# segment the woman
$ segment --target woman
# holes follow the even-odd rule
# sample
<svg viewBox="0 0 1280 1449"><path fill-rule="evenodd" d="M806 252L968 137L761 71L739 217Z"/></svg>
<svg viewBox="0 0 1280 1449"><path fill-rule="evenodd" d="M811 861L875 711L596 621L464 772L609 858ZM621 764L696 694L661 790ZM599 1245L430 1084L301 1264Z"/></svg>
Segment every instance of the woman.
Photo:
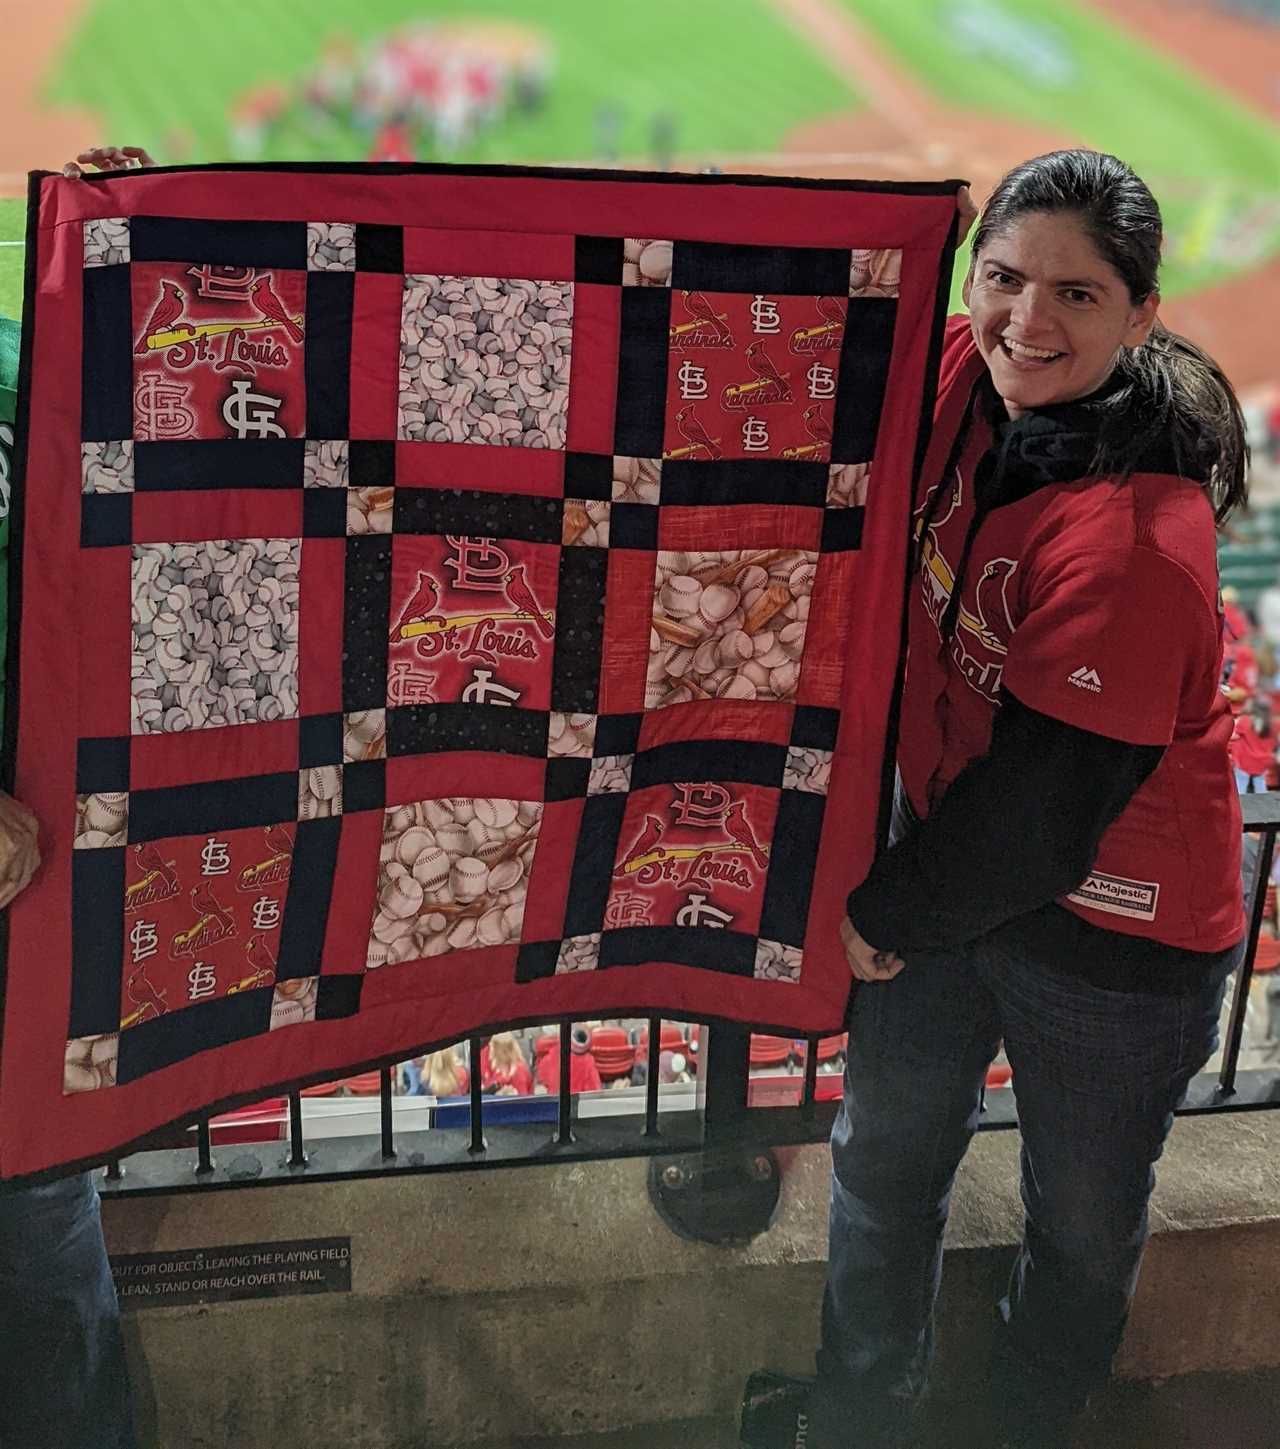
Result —
<svg viewBox="0 0 1280 1449"><path fill-rule="evenodd" d="M1063 1446L1090 1392L1105 1379L1124 1330L1146 1236L1153 1167L1189 1080L1213 1052L1225 983L1241 952L1241 819L1227 752L1232 723L1223 698L1215 527L1245 498L1247 455L1239 404L1214 362L1157 322L1161 214L1147 187L1115 157L1067 150L1024 162L1000 182L979 220L964 295L971 314L948 323L931 451L921 480L893 842L849 899L842 935L857 989L842 1110L834 1127L830 1254L817 1387L808 1401L808 1446L905 1444L933 1356L933 1311L951 1183L977 1123L984 1075L1002 1040L1012 1067L1021 1129L1025 1239L999 1312L1005 1326L993 1386L1000 1443Z"/></svg>
<svg viewBox="0 0 1280 1449"><path fill-rule="evenodd" d="M533 1095L533 1080L532 1073L519 1042L512 1032L502 1032L494 1035L481 1051L480 1067L482 1091L500 1096Z"/></svg>
<svg viewBox="0 0 1280 1449"><path fill-rule="evenodd" d="M421 1070L421 1082L423 1094L440 1098L465 1095L469 1090L469 1075L459 1056L457 1048L450 1047L429 1054L424 1058Z"/></svg>

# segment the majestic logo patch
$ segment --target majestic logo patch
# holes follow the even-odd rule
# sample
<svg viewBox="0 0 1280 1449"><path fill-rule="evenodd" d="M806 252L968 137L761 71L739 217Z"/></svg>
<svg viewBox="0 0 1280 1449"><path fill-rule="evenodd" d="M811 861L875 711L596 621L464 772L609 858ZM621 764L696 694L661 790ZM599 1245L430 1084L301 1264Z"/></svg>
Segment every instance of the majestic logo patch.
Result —
<svg viewBox="0 0 1280 1449"><path fill-rule="evenodd" d="M1070 901L1096 911L1149 921L1156 918L1160 887L1158 883L1136 881L1095 872L1090 874L1080 886L1065 898Z"/></svg>
<svg viewBox="0 0 1280 1449"><path fill-rule="evenodd" d="M1082 665L1069 676L1069 682L1079 688L1095 693L1100 693L1102 689L1102 683L1097 671Z"/></svg>

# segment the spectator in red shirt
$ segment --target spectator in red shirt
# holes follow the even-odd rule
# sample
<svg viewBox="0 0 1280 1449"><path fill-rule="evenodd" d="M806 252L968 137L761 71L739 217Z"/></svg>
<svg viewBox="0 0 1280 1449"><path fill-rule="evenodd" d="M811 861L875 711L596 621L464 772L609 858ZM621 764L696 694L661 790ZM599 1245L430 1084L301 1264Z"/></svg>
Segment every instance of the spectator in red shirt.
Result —
<svg viewBox="0 0 1280 1449"><path fill-rule="evenodd" d="M1250 644L1244 641L1225 644L1223 658L1223 691L1228 701L1233 715L1239 715L1259 687L1260 673L1257 657Z"/></svg>
<svg viewBox="0 0 1280 1449"><path fill-rule="evenodd" d="M1270 705L1264 700L1255 696L1236 717L1230 748L1237 788L1240 793L1263 793L1267 788L1267 774L1276 756L1277 741L1272 722Z"/></svg>
<svg viewBox="0 0 1280 1449"><path fill-rule="evenodd" d="M591 1054L589 1033L582 1027L573 1029L570 1074L570 1090L573 1094L602 1090L602 1082L597 1065ZM537 1084L535 1089L553 1095L560 1091L560 1054L558 1045L539 1057L536 1074ZM558 1029L551 1033L558 1036Z"/></svg>
<svg viewBox="0 0 1280 1449"><path fill-rule="evenodd" d="M512 1032L502 1032L494 1035L481 1051L480 1062L481 1086L484 1093L494 1093L499 1096L529 1095L533 1093L533 1077L520 1045Z"/></svg>

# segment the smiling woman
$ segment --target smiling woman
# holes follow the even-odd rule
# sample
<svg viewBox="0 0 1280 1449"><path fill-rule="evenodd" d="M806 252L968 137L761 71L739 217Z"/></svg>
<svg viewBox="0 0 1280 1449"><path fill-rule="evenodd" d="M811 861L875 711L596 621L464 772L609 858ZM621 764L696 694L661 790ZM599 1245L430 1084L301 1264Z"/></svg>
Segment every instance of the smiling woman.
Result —
<svg viewBox="0 0 1280 1449"><path fill-rule="evenodd" d="M1161 213L1145 184L1115 156L1062 150L1022 163L997 185L978 224L965 295L971 312L948 323L934 424L915 508L918 580L912 591L892 842L849 896L843 942L856 979L843 1105L834 1127L829 1269L816 1388L786 1393L802 1403L810 1449L852 1442L878 1449L903 1443L928 1378L949 1187L977 1123L986 1071L1003 1043L1017 1091L1027 1236L1000 1310L1005 1329L991 1384L998 1443L1017 1449L1065 1449L1087 1398L1106 1376L1122 1337L1145 1241L1153 1166L1188 1082L1213 1052L1225 982L1241 955L1240 813L1229 766L1230 718L1220 690L1222 649L1214 523L1244 499L1246 452L1236 397L1211 359L1157 322Z"/></svg>

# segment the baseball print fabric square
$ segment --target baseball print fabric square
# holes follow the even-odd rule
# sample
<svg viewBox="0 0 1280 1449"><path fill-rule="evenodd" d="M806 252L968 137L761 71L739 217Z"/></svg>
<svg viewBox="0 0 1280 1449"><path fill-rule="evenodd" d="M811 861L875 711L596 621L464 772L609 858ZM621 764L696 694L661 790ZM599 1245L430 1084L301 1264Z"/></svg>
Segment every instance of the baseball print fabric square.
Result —
<svg viewBox="0 0 1280 1449"><path fill-rule="evenodd" d="M654 1013L807 1034L840 1030L851 982L837 935L846 892L867 872L876 844L910 540L910 500L933 403L959 183L901 184L494 168L249 166L150 170L76 180L33 175L10 580L10 673L3 756L10 784L41 820L44 867L8 914L0 1071L0 1178L104 1159L171 1122L516 1022Z"/></svg>

